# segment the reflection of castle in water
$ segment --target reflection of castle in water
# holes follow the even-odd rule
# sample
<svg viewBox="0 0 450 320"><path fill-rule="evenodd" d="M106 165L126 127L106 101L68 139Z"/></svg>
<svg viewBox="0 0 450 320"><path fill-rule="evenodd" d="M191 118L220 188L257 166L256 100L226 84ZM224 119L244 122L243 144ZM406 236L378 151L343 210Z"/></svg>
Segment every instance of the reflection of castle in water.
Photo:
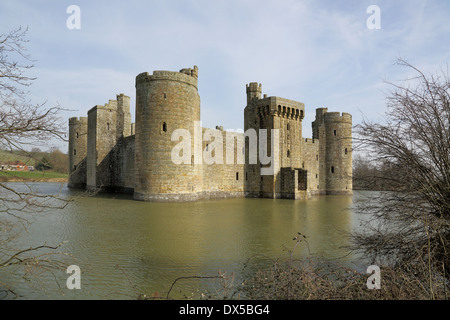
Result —
<svg viewBox="0 0 450 320"><path fill-rule="evenodd" d="M171 140L174 129L184 129L190 132L192 149L190 154L195 155L195 149L199 148L209 154L226 154L225 143L219 144L214 143L219 138L226 142L228 132L216 126L214 141L201 141L202 145L195 145L196 125L200 119L200 99L197 88L198 70L196 66L178 71L154 71L152 75L143 72L136 77L136 124L131 123L130 98L121 94L103 106L97 105L88 111L88 117L69 118L69 166L70 170L69 187L79 187L97 190L101 189L134 193L134 199L152 201L187 201L207 198L254 197L299 199L318 194L352 194L351 114L328 111L324 108L316 109L316 120L312 123L313 139L302 138L302 120L306 111L303 103L283 98L262 96L262 85L254 82L247 85L247 105L244 111L244 126L246 131L253 129L258 133L260 129L266 129L268 136L268 153L272 148L279 151L272 160L273 175L261 175L261 168L265 167L258 156L255 164L249 161L249 140L244 133L232 133L241 141L246 141L243 148L233 140L233 154L236 159L238 152L245 152L245 164L224 162L219 164L197 164L198 160L191 156L191 163L176 164L171 159L172 148L178 143ZM271 129L278 129L279 139L272 139ZM202 135L207 129L201 127Z"/></svg>

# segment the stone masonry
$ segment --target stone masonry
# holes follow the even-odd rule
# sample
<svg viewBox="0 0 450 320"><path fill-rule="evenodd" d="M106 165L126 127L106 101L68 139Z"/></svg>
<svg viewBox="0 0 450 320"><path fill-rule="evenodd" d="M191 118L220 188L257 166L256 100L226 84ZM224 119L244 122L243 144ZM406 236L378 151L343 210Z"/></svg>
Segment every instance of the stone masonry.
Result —
<svg viewBox="0 0 450 320"><path fill-rule="evenodd" d="M346 113L330 112L325 108L316 109L316 119L312 124L313 138L302 138L302 121L305 115L305 107L303 103L279 97L262 95L262 85L255 82L246 85L247 105L244 110L244 133L227 131L218 126L214 129L200 127L200 97L198 93L198 67L175 71L155 71L151 74L145 72L136 76L136 123L131 123L130 98L122 93L102 106L98 104L88 111L88 117L69 118L69 167L70 173L68 187L100 191L132 193L134 199L146 201L192 201L202 199L237 197L254 197L296 199L304 199L321 194L352 194L352 116ZM172 160L174 149L180 142L172 137L179 128L188 134L187 147L180 154L188 160L179 164ZM266 152L262 152L260 138L267 134ZM270 164L260 160L262 156L270 157ZM261 172L271 169L269 174Z"/></svg>

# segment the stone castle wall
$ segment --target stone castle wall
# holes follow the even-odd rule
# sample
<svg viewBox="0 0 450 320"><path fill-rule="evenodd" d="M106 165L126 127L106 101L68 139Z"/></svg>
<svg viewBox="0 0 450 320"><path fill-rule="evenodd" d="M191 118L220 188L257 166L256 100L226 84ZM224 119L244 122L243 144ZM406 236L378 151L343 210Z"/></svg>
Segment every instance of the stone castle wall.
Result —
<svg viewBox="0 0 450 320"><path fill-rule="evenodd" d="M325 108L316 109L316 120L312 123L313 133L313 138L317 138L320 142L319 157L320 158L319 177L320 193L325 194L352 194L352 118L349 113L330 112Z"/></svg>
<svg viewBox="0 0 450 320"><path fill-rule="evenodd" d="M304 103L279 97L262 95L262 85L255 82L246 85L247 105L244 110L244 133L226 131L221 127L210 129L200 127L200 97L198 93L198 70L195 66L178 71L155 71L151 74L145 72L136 76L136 123L131 123L130 98L122 93L102 106L97 105L88 111L88 118L69 118L69 166L70 170L69 187L85 187L92 190L110 190L120 192L133 193L135 199L149 201L189 201L201 199L236 197L264 197L271 198L304 199L316 194L352 193L351 114L330 112L325 108L316 109L316 118L312 125L314 138L302 138L302 123L305 113ZM261 164L260 135L267 133L266 156L273 157L274 150L279 151L269 164ZM171 161L176 144L186 144L190 147L177 154L184 160L180 165ZM173 131L181 129L189 134L188 140L172 138ZM272 137L274 128L278 133L278 142ZM271 168L270 174L261 174Z"/></svg>
<svg viewBox="0 0 450 320"><path fill-rule="evenodd" d="M87 150L87 126L88 121L87 117L74 117L69 119L69 158L69 175L68 186L72 188L82 188L86 187L86 170L87 162L86 164Z"/></svg>
<svg viewBox="0 0 450 320"><path fill-rule="evenodd" d="M114 171L114 178L115 178L113 187L115 191L119 191L125 193L134 193L135 177L135 135L129 135L131 136L121 138L118 143L114 151L115 162Z"/></svg>
<svg viewBox="0 0 450 320"><path fill-rule="evenodd" d="M308 189L311 195L318 194L320 193L319 165L321 160L319 156L320 152L319 153L320 142L319 140L307 138L303 140L303 147L302 164L301 168L307 171L307 183Z"/></svg>
<svg viewBox="0 0 450 320"><path fill-rule="evenodd" d="M245 175L243 162L239 160L239 156L243 156L243 133L229 132L219 128L213 129L202 128L202 134L204 138L202 141L202 149L206 156L203 156L202 173L203 179L201 199L202 198L244 197L244 187ZM204 136L207 131L212 135L212 137ZM217 137L219 141L215 141ZM211 160L211 163L206 162Z"/></svg>
<svg viewBox="0 0 450 320"><path fill-rule="evenodd" d="M136 100L135 153L135 183L134 198L140 200L166 201L175 200L195 200L198 193L202 191L202 175L201 168L190 163L176 164L171 160L171 153L174 144L171 140L171 135L174 129L184 129L188 131L191 137L191 154L194 155L194 146L193 142L195 122L200 122L200 99L197 89L197 80L196 69L189 70L187 69L182 72L156 71L151 75L147 73L141 73L136 78Z"/></svg>

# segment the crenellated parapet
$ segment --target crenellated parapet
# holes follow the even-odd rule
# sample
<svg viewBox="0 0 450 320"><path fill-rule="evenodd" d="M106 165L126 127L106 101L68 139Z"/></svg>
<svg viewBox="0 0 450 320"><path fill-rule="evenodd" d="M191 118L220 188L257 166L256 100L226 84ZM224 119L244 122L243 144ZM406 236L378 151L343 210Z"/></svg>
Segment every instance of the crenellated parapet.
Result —
<svg viewBox="0 0 450 320"><path fill-rule="evenodd" d="M256 102L255 105L257 111L262 117L273 116L282 117L280 118L302 121L304 117L304 104L296 101L282 98L278 97L267 97Z"/></svg>
<svg viewBox="0 0 450 320"><path fill-rule="evenodd" d="M336 123L351 124L352 122L352 118L351 114L343 112L344 113L336 112L328 112L324 114L324 122L329 123Z"/></svg>
<svg viewBox="0 0 450 320"><path fill-rule="evenodd" d="M261 99L262 91L262 85L257 83L258 82L252 82L246 85L247 102L247 105L249 105L256 101Z"/></svg>
<svg viewBox="0 0 450 320"><path fill-rule="evenodd" d="M147 72L140 73L136 78L135 83L136 87L147 84L153 81L165 80L184 83L194 86L197 90L198 86L198 69L195 65L193 69L183 69L179 72L169 71L163 71L159 70L155 71L151 74Z"/></svg>
<svg viewBox="0 0 450 320"><path fill-rule="evenodd" d="M72 125L77 125L85 123L87 123L87 117L73 117L69 118L69 126Z"/></svg>

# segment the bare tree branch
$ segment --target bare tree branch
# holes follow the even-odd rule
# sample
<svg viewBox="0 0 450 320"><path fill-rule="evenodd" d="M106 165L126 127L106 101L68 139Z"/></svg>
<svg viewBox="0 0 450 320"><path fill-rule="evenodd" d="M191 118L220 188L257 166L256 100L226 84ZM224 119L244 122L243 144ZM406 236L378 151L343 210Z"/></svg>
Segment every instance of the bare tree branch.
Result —
<svg viewBox="0 0 450 320"><path fill-rule="evenodd" d="M388 83L392 89L387 98L387 111L383 123L372 122L365 118L362 123L356 126L355 144L357 149L367 153L367 159L359 159L359 167L355 172L355 177L369 189L382 185L383 189L392 191L376 193L357 206L358 212L373 214L368 223L371 233L357 234L353 237L355 248L374 260L384 258L393 263L414 269L413 266L426 271L430 277L439 274L450 280L450 258L448 250L450 245L450 75L442 69L440 74L427 75L404 60L399 59L397 64L415 72L416 76L402 84ZM430 295L434 295L431 286Z"/></svg>
<svg viewBox="0 0 450 320"><path fill-rule="evenodd" d="M61 117L61 113L64 109L59 105L48 107L45 103L34 103L30 101L28 89L36 78L28 75L33 66L33 61L26 49L28 28L24 29L20 27L5 34L0 34L0 149L28 152L26 147L42 145L47 145L52 138L67 142L65 122ZM38 275L42 272L51 272L56 269L60 269L65 265L62 259L56 257L63 254L58 251L63 243L53 246L45 244L38 246L31 246L25 249L16 247L14 240L20 237L23 231L26 231L32 217L40 213L64 209L71 200L61 196L61 189L57 194L49 195L40 193L32 184L20 183L21 184L0 183L0 268L5 269L15 266L20 265L25 267L25 274L34 272ZM3 293L17 295L3 278L0 284Z"/></svg>

